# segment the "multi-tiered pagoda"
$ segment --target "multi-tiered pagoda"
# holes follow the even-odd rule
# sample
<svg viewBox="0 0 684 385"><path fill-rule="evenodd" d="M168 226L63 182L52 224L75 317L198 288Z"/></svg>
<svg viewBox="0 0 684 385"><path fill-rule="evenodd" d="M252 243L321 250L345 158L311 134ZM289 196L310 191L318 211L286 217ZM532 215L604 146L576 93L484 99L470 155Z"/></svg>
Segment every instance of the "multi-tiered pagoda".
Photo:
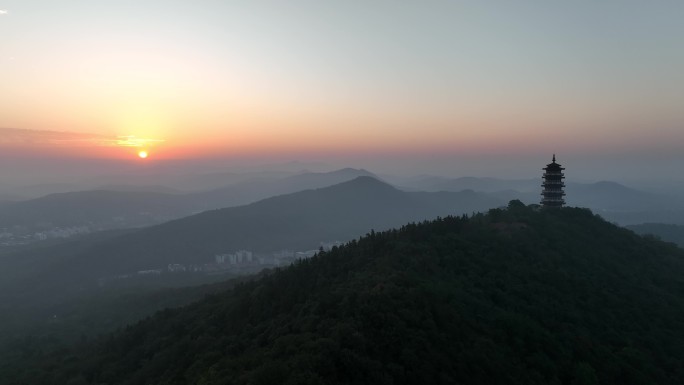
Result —
<svg viewBox="0 0 684 385"><path fill-rule="evenodd" d="M562 207L565 203L564 198L565 194L564 189L565 185L563 181L564 177L563 168L560 164L556 163L555 153L553 157L552 163L548 164L544 169L542 188L543 186L541 205L545 207L557 208Z"/></svg>

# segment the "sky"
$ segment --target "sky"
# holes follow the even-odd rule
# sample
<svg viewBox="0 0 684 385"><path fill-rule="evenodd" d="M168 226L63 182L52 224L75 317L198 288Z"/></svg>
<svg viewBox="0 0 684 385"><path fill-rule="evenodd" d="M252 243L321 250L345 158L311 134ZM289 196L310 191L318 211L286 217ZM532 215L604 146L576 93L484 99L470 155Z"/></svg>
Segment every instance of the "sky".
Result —
<svg viewBox="0 0 684 385"><path fill-rule="evenodd" d="M100 159L132 163L141 149L150 153L145 162L175 159L270 162L280 160L322 161L341 166L360 166L387 172L513 177L536 176L554 152L579 179L679 178L671 172L684 168L684 2L678 1L393 1L387 0L313 1L123 0L113 1L71 0L0 0L0 157L16 162L0 170L19 169L26 159Z"/></svg>

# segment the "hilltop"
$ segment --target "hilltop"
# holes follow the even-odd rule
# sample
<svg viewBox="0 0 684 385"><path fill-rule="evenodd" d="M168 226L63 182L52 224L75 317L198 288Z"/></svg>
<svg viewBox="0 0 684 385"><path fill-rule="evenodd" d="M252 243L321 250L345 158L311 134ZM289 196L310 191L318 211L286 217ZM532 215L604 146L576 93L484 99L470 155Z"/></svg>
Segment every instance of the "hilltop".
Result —
<svg viewBox="0 0 684 385"><path fill-rule="evenodd" d="M304 172L288 176L265 174L243 175L209 174L199 179L210 179L220 187L186 193L161 186L113 185L99 186L94 190L59 192L24 201L0 200L0 233L6 231L15 237L30 236L30 240L16 243L26 243L41 233L44 237L55 238L110 229L132 228L148 226L179 218L203 211L249 204L269 197L329 186L348 181L360 176L375 176L368 171L347 168L325 173ZM189 179L201 185L207 185L197 180L199 176Z"/></svg>
<svg viewBox="0 0 684 385"><path fill-rule="evenodd" d="M69 383L185 384L189 383L282 384L452 384L623 384L678 383L684 376L684 283L684 251L670 244L644 238L609 223L585 209L539 210L514 201L506 208L472 216L448 217L383 232L370 232L366 236L275 273L176 310L167 310L89 346L73 348L47 357L38 354L30 372L18 376L28 383L60 384Z"/></svg>

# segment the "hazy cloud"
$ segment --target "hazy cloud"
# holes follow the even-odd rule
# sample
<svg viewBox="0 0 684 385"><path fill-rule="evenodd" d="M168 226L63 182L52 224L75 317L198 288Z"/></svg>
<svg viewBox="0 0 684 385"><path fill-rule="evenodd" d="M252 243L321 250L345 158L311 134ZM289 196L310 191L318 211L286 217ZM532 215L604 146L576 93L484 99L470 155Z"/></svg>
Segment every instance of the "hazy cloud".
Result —
<svg viewBox="0 0 684 385"><path fill-rule="evenodd" d="M0 146L28 146L51 145L64 145L80 143L91 143L96 140L102 139L102 136L90 134L81 133L40 130L14 129L12 128L0 128Z"/></svg>
<svg viewBox="0 0 684 385"><path fill-rule="evenodd" d="M113 147L135 147L139 148L152 147L165 141L163 139L139 138L131 135L127 136L113 136L99 135L88 133L67 132L59 131L18 129L10 128L0 128L0 147L10 148L33 147L86 147L90 146Z"/></svg>
<svg viewBox="0 0 684 385"><path fill-rule="evenodd" d="M0 15L5 15L9 13L7 10L4 10L0 9Z"/></svg>
<svg viewBox="0 0 684 385"><path fill-rule="evenodd" d="M160 139L140 138L130 135L128 136L121 136L117 137L117 138L113 144L117 146L128 147L146 147L151 146L164 141Z"/></svg>
<svg viewBox="0 0 684 385"><path fill-rule="evenodd" d="M5 128L0 128L0 147L27 147L50 146L63 147L80 146L116 146L137 147L151 143L159 142L161 140L145 139L141 139L130 136L122 137L115 137L85 133L42 130L36 130Z"/></svg>

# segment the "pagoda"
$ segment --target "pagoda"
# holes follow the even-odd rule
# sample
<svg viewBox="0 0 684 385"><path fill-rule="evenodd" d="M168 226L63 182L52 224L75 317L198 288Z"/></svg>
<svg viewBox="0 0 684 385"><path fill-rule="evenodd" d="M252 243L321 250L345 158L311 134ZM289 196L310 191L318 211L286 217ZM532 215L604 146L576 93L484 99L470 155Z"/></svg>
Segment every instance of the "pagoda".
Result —
<svg viewBox="0 0 684 385"><path fill-rule="evenodd" d="M541 203L542 207L559 208L565 204L564 198L565 194L564 189L565 185L563 181L564 177L563 170L566 170L560 164L556 163L555 153L553 156L552 163L549 164L544 168L543 181L542 185L543 189L541 194L542 198Z"/></svg>

